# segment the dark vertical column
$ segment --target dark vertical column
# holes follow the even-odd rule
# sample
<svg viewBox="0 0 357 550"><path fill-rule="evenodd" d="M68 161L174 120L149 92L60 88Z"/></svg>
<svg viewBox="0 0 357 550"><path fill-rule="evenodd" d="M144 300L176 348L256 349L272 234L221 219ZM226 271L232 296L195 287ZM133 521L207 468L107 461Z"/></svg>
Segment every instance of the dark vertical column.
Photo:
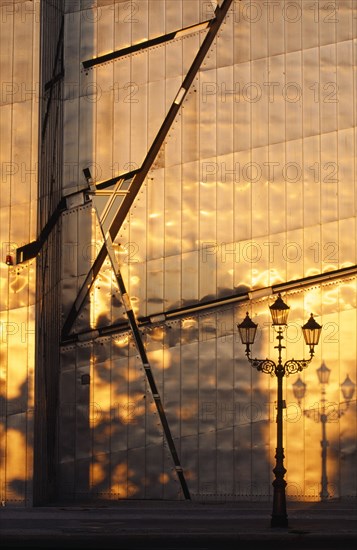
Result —
<svg viewBox="0 0 357 550"><path fill-rule="evenodd" d="M284 464L283 431L283 409L284 405L283 398L283 381L285 370L282 364L282 350L284 347L281 342L283 338L282 333L282 329L279 325L277 340L278 338L278 346L275 346L279 353L278 364L275 370L277 381L277 442L275 460L276 458L276 464L273 470L275 477L273 484L274 491L273 500L273 508L271 522L271 527L288 527L288 520L286 506L286 495L285 490L286 486L286 482L284 478L286 471Z"/></svg>
<svg viewBox="0 0 357 550"><path fill-rule="evenodd" d="M277 375L277 381L278 385L277 392L277 432L276 463L275 467L273 470L275 477L273 484L274 489L273 502L273 509L271 523L271 527L288 527L288 521L286 507L286 497L285 492L286 482L284 478L286 471L284 464L283 431L283 419L282 415L283 409L282 390L283 372L278 370Z"/></svg>
<svg viewBox="0 0 357 550"><path fill-rule="evenodd" d="M55 500L57 495L57 422L58 414L60 307L59 285L61 273L60 265L60 233L53 229L37 258L36 310L35 404L34 447L34 505L42 505ZM62 0L55 0L50 3L41 1L40 80L39 166L38 211L38 236L60 200L62 185L62 145L63 123L62 81L63 73L63 44L64 28Z"/></svg>

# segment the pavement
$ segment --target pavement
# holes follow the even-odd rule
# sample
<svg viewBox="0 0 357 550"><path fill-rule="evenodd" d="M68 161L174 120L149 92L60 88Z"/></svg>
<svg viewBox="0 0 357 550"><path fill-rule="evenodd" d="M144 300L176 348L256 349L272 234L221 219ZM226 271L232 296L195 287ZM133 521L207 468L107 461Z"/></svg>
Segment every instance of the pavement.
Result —
<svg viewBox="0 0 357 550"><path fill-rule="evenodd" d="M62 505L26 508L14 507L4 507L0 509L0 548L40 548L89 549L93 548L125 550L162 549L169 550L214 549L234 550L261 548L312 550L320 549L335 550L342 546L344 550L355 549L357 538L357 498L344 500L336 499L317 503L287 502L289 526L285 528L270 527L271 504L264 502L215 502L209 503L189 501L124 501L90 504Z"/></svg>

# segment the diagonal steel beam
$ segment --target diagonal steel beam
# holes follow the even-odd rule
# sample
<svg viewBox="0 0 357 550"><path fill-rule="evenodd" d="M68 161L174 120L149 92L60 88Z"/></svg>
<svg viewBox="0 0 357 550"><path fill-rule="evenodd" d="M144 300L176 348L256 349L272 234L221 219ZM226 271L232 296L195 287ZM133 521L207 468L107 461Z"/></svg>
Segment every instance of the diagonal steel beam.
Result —
<svg viewBox="0 0 357 550"><path fill-rule="evenodd" d="M180 109L182 102L188 91L202 63L212 44L233 1L234 0L224 0L221 6L217 6L214 19L210 21L206 36L194 60L183 81L182 85L161 126L148 152L140 169L134 176L130 186L129 192L124 199L118 212L109 230L110 237L113 242L128 213L168 133ZM107 251L105 243L100 250L80 290L63 326L62 333L62 340L66 339L76 319L79 312L91 289L92 285L100 270L107 256Z"/></svg>
<svg viewBox="0 0 357 550"><path fill-rule="evenodd" d="M124 305L129 324L145 373L158 414L160 419L164 434L175 468L176 473L185 499L190 500L191 498L189 490L176 448L163 405L146 351L139 328L121 272L119 263L116 257L112 241L108 229L106 232L107 217L110 215L111 207L115 199L114 193L109 198L106 207L102 213L100 214L96 206L96 202L94 197L94 205L105 245L117 283L121 298ZM91 185L92 188L95 193L95 185ZM121 183L118 182L118 189Z"/></svg>
<svg viewBox="0 0 357 550"><path fill-rule="evenodd" d="M137 52L154 47L181 37L181 36L196 32L203 29L207 28L211 21L209 20L203 22L163 35L130 46L83 62L83 68L87 70L104 63L106 63Z"/></svg>
<svg viewBox="0 0 357 550"><path fill-rule="evenodd" d="M247 289L235 294L202 303L198 303L171 310L164 311L147 317L138 318L137 322L140 329L144 329L149 326L165 324L168 321L176 321L189 316L197 316L203 313L222 309L239 303L301 288L305 288L314 285L320 285L328 281L335 281L349 279L357 276L357 265L353 265L347 267L329 271L299 279L287 281L283 283L279 283L270 287L263 287L252 290ZM60 342L63 346L71 344L81 340L88 340L110 335L125 333L130 329L128 322L122 322L104 326L96 330L86 331L69 336L67 340Z"/></svg>

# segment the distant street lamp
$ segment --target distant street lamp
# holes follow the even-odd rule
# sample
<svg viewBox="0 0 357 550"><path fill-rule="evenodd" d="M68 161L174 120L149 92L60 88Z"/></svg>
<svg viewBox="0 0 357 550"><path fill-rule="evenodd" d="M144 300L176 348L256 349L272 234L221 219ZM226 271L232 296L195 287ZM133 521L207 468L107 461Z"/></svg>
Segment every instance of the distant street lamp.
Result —
<svg viewBox="0 0 357 550"><path fill-rule="evenodd" d="M321 366L316 370L321 387L321 408L308 410L303 410L304 415L309 418L313 418L322 424L321 455L322 462L321 483L321 487L320 496L321 500L329 499L327 469L327 448L329 443L326 437L326 424L331 417L336 418L343 416L349 407L350 403L355 391L355 385L347 374L345 381L340 386L344 401L344 408L335 409L328 411L326 405L326 386L329 382L330 370L323 361ZM301 406L301 400L305 397L306 385L299 376L296 382L292 385L294 395L298 402Z"/></svg>
<svg viewBox="0 0 357 550"><path fill-rule="evenodd" d="M314 355L314 348L318 344L322 327L313 319L313 313L307 323L301 327L305 341L309 348L310 358L299 360L291 359L282 364L282 350L286 348L282 344L284 327L286 326L290 307L283 302L280 293L273 305L269 307L272 318L272 325L277 332L278 345L274 348L278 350L278 363L268 359L252 359L250 352L250 347L254 342L258 325L252 321L247 313L244 321L237 326L242 342L246 347L245 353L252 367L260 371L277 377L277 442L275 458L276 464L273 470L275 477L273 484L274 489L271 527L288 527L288 520L286 508L286 497L285 492L286 482L284 478L286 471L284 464L283 431L283 410L284 406L282 382L285 375L295 374L308 366Z"/></svg>

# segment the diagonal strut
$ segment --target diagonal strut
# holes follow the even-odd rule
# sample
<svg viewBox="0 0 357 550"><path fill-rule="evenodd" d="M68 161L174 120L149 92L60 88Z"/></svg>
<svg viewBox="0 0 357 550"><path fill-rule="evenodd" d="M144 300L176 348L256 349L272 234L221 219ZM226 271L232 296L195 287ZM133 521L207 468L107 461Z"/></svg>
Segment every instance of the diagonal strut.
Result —
<svg viewBox="0 0 357 550"><path fill-rule="evenodd" d="M118 211L109 229L109 235L113 242L128 213L172 125L177 115L183 100L191 85L204 59L210 48L233 1L234 0L224 0L221 6L216 5L215 16L210 22L206 36L183 82L181 87L162 124L155 139L148 152L141 167L134 175L128 192L124 198ZM62 340L65 340L71 330L79 312L91 289L92 285L100 270L107 256L107 251L105 243L100 250L75 300L63 326L62 331Z"/></svg>
<svg viewBox="0 0 357 550"><path fill-rule="evenodd" d="M115 254L112 240L110 236L109 231L105 231L106 218L115 199L114 192L110 197L104 210L100 216L96 206L95 208L101 231L105 243L104 245L112 266L127 316L130 328L143 366L163 429L164 433L174 464L175 468L185 499L190 500L191 498L188 487L171 432L164 409L162 402L154 377L137 322L125 284L121 273L120 266ZM92 185L93 190L95 193L95 185ZM120 181L117 186L120 187Z"/></svg>

